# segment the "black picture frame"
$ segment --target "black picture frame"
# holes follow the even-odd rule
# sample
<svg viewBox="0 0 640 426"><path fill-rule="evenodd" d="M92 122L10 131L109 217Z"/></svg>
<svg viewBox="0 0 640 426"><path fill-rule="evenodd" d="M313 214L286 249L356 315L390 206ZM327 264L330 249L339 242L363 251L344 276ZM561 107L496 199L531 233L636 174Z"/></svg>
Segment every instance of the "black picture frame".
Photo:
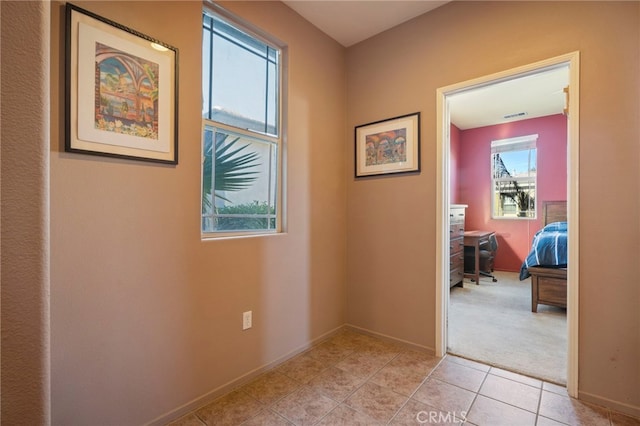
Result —
<svg viewBox="0 0 640 426"><path fill-rule="evenodd" d="M355 178L383 175L420 172L420 112L413 113L356 126L354 131L355 145Z"/></svg>
<svg viewBox="0 0 640 426"><path fill-rule="evenodd" d="M67 2L65 45L66 62L65 77L65 151L69 152L178 165L178 52L177 48Z"/></svg>

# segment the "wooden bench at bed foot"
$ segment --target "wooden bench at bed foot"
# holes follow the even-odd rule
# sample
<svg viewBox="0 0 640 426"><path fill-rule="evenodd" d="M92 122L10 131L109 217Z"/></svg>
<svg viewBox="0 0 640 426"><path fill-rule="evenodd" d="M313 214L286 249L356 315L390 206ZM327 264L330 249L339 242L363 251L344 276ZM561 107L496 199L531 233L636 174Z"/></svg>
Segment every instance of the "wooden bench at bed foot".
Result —
<svg viewBox="0 0 640 426"><path fill-rule="evenodd" d="M532 312L537 312L537 304L544 304L566 308L567 292L567 282L566 280L567 272L566 268L557 268L529 267L528 269L531 275L532 303Z"/></svg>

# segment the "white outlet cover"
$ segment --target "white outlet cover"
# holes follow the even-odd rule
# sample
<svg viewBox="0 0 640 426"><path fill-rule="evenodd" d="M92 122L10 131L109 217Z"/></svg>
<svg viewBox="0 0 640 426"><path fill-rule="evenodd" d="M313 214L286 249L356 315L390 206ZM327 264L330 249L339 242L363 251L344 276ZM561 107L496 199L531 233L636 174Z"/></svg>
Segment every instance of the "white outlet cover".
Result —
<svg viewBox="0 0 640 426"><path fill-rule="evenodd" d="M243 330L246 330L251 328L252 326L252 311L248 311L243 313Z"/></svg>

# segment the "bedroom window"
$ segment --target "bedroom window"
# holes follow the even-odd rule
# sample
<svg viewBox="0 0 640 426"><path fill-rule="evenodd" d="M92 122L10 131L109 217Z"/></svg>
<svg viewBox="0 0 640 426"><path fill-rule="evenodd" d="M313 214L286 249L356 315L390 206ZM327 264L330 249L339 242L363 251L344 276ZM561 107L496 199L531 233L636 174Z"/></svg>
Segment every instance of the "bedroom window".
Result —
<svg viewBox="0 0 640 426"><path fill-rule="evenodd" d="M492 218L520 218L531 219L536 217L536 191L537 151L536 146L538 134L514 138L491 141L492 187Z"/></svg>
<svg viewBox="0 0 640 426"><path fill-rule="evenodd" d="M206 9L203 13L203 63L202 148L203 152L202 181L201 230L205 238L210 237L275 233L281 230L282 197L281 192L282 160L281 97L282 87L281 70L282 48L221 16Z"/></svg>

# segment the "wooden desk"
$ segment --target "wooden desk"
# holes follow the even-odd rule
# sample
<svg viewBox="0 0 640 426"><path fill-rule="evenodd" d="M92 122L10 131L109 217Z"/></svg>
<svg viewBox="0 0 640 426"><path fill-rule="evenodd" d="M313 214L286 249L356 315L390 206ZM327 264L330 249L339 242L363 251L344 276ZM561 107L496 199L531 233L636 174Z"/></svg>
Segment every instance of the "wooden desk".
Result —
<svg viewBox="0 0 640 426"><path fill-rule="evenodd" d="M474 273L469 273L465 272L464 276L475 279L475 283L479 285L479 280L480 272L479 274L480 260L479 256L480 254L480 247L485 244L489 244L489 239L491 235L496 233L493 231L489 231L476 230L472 231L464 231L464 247L473 247L475 256L474 265Z"/></svg>

